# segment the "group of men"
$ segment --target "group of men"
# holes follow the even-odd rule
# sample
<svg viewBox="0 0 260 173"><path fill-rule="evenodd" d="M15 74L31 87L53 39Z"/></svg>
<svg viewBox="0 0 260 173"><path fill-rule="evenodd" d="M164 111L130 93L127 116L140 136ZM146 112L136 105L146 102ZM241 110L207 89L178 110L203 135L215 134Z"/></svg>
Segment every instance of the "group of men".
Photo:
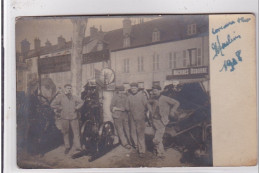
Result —
<svg viewBox="0 0 260 173"><path fill-rule="evenodd" d="M152 87L152 91L150 99L146 96L142 90L139 90L137 83L131 83L129 92L125 92L124 86L116 86L116 92L112 98L110 108L114 122L115 127L122 146L128 149L135 148L138 152L140 157L145 157L146 150L145 137L145 130L146 126L145 122L148 110L152 118L152 125L155 131L153 142L156 153L157 156L163 158L164 154L163 137L165 128L169 121L169 115L174 114L179 106L179 102L178 101L160 94L161 87L156 85ZM60 117L61 126L60 129L63 135L65 149L64 153L68 154L71 149L69 133L71 127L73 134L73 149L76 151L81 151L79 119L78 120L77 111L83 106L83 100L73 95L72 94L72 86L68 84L64 86L64 92L58 95L52 103L51 106Z"/></svg>
<svg viewBox="0 0 260 173"><path fill-rule="evenodd" d="M176 113L180 103L176 100L165 96L160 94L161 87L157 85L153 86L151 96L149 100L142 90L139 90L137 83L131 83L130 86L131 88L127 94L124 90L125 90L123 86L116 86L116 93L112 99L110 107L114 121L114 124L117 130L121 145L128 149L135 148L138 152L140 157L145 157L146 148L145 139L145 127L146 129L145 121L147 114L147 110L152 116L152 125L155 132L153 140L156 155L161 158L164 158L164 154L163 137L165 128L169 121L169 115Z"/></svg>

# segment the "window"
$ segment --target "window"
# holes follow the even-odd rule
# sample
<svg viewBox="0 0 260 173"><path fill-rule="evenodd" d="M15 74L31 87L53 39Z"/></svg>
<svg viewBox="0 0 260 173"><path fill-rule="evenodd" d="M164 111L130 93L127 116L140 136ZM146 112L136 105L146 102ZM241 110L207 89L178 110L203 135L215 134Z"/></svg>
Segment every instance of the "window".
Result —
<svg viewBox="0 0 260 173"><path fill-rule="evenodd" d="M153 70L159 70L159 55L158 54L154 54L153 57Z"/></svg>
<svg viewBox="0 0 260 173"><path fill-rule="evenodd" d="M89 72L90 76L90 77L94 77L95 71L94 67L94 63L90 64L90 74Z"/></svg>
<svg viewBox="0 0 260 173"><path fill-rule="evenodd" d="M160 41L160 31L156 28L155 28L152 35L152 42L155 42Z"/></svg>
<svg viewBox="0 0 260 173"><path fill-rule="evenodd" d="M144 88L144 82L138 82L138 87L140 88Z"/></svg>
<svg viewBox="0 0 260 173"><path fill-rule="evenodd" d="M175 51L173 55L171 51L169 54L169 68L172 69L177 67L177 54Z"/></svg>
<svg viewBox="0 0 260 173"><path fill-rule="evenodd" d="M196 24L192 24L188 25L188 27L187 34L190 35L196 34L197 30L196 28Z"/></svg>
<svg viewBox="0 0 260 173"><path fill-rule="evenodd" d="M125 73L129 73L129 59L127 58L128 59L124 59L124 71Z"/></svg>
<svg viewBox="0 0 260 173"><path fill-rule="evenodd" d="M23 56L19 56L18 58L18 62L24 62L24 60Z"/></svg>
<svg viewBox="0 0 260 173"><path fill-rule="evenodd" d="M108 67L108 63L104 61L102 63L102 68L104 68Z"/></svg>
<svg viewBox="0 0 260 173"><path fill-rule="evenodd" d="M199 66L203 65L202 64L202 57L201 48L198 48L197 51L198 65Z"/></svg>
<svg viewBox="0 0 260 173"><path fill-rule="evenodd" d="M152 84L152 86L160 86L160 81L153 81Z"/></svg>
<svg viewBox="0 0 260 173"><path fill-rule="evenodd" d="M127 35L124 39L123 46L124 48L129 47L130 47L130 37Z"/></svg>
<svg viewBox="0 0 260 173"><path fill-rule="evenodd" d="M183 67L189 67L190 66L190 62L187 56L187 52L185 49L182 54L183 54Z"/></svg>
<svg viewBox="0 0 260 173"><path fill-rule="evenodd" d="M101 42L99 42L97 46L97 51L99 51L103 50L103 43Z"/></svg>
<svg viewBox="0 0 260 173"><path fill-rule="evenodd" d="M173 67L173 61L172 52L170 52L169 55L169 68L172 69Z"/></svg>
<svg viewBox="0 0 260 173"><path fill-rule="evenodd" d="M197 66L198 62L197 57L197 49L188 49L189 54L190 66Z"/></svg>
<svg viewBox="0 0 260 173"><path fill-rule="evenodd" d="M32 59L28 59L26 63L27 63L27 67L30 69L32 66Z"/></svg>
<svg viewBox="0 0 260 173"><path fill-rule="evenodd" d="M173 62L173 68L176 68L177 64L176 66L177 62L177 58L176 53L174 53Z"/></svg>
<svg viewBox="0 0 260 173"><path fill-rule="evenodd" d="M138 72L140 72L144 71L144 58L142 57L138 57Z"/></svg>

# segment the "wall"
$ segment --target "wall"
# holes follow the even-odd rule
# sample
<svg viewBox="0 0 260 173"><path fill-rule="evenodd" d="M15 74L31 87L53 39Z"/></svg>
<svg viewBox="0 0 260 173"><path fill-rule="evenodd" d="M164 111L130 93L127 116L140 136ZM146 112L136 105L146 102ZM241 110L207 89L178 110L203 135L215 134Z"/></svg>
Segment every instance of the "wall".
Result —
<svg viewBox="0 0 260 173"><path fill-rule="evenodd" d="M170 75L172 73L172 69L169 66L169 53L180 52L184 50L195 48L201 48L202 52L202 56L204 64L201 64L208 66L209 59L209 54L208 45L209 43L208 36L200 37L184 40L172 42L157 44L144 47L123 50L119 51L111 52L111 63L112 69L114 69L116 73L116 84L119 85L126 83L137 82L144 82L144 88L152 88L152 81L160 81L160 85L164 87L164 83L166 80L166 75ZM138 56L144 56L144 72L138 72L138 59L137 61ZM159 54L159 70L153 70L153 54ZM129 58L129 73L124 73L124 59ZM177 68L183 68L182 63L184 59L180 58L177 61ZM185 55L188 56L188 53Z"/></svg>

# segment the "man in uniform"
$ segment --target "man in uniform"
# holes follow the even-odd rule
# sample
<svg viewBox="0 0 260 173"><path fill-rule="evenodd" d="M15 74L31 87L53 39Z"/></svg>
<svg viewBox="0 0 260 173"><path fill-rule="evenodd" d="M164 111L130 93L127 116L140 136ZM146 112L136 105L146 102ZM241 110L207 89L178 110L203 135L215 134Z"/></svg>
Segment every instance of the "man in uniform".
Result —
<svg viewBox="0 0 260 173"><path fill-rule="evenodd" d="M129 144L130 139L129 120L128 114L126 110L127 102L127 97L124 91L124 86L116 86L116 92L112 99L110 106L110 109L112 113L112 116L114 120L114 124L118 134L122 146L127 149L131 149L131 147Z"/></svg>
<svg viewBox="0 0 260 173"><path fill-rule="evenodd" d="M153 140L153 141L157 156L161 158L164 158L164 154L163 137L165 130L165 128L169 121L169 117L170 111L172 112L176 112L180 104L178 101L166 96L160 94L161 87L157 85L156 85L152 87L152 90L153 96L148 102L148 108L152 115L152 120L153 126L155 130L155 134Z"/></svg>
<svg viewBox="0 0 260 173"><path fill-rule="evenodd" d="M138 90L138 84L136 83L132 83L130 84L131 88L128 98L128 108L130 115L130 120L131 136L133 140L136 149L138 149L139 154L140 158L146 156L144 155L146 151L145 140L145 122L147 106L147 99L143 92Z"/></svg>
<svg viewBox="0 0 260 173"><path fill-rule="evenodd" d="M70 143L69 131L71 126L71 128L73 133L73 146L76 152L77 151L81 151L80 135L79 126L79 122L77 114L77 112L81 107L83 105L83 101L79 98L73 95L72 94L72 87L69 83L64 86L64 93L58 95L52 103L51 106L56 112L60 112L61 117L61 130L63 135L65 148L65 154L68 154L71 148Z"/></svg>

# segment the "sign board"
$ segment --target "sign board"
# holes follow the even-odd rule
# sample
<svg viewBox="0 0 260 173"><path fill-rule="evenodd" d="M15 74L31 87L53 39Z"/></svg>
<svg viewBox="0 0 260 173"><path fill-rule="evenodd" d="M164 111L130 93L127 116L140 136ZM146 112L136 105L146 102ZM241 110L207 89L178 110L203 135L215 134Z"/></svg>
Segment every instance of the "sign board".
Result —
<svg viewBox="0 0 260 173"><path fill-rule="evenodd" d="M200 67L193 67L187 68L173 69L172 71L172 75L170 75L166 76L166 79L169 80L176 79L180 79L197 78L202 78L209 74L208 67L209 66L202 66Z"/></svg>
<svg viewBox="0 0 260 173"><path fill-rule="evenodd" d="M110 54L108 49L107 49L100 51L92 52L85 54L83 54L83 59L82 64L87 64L99 62L105 61L109 60Z"/></svg>
<svg viewBox="0 0 260 173"><path fill-rule="evenodd" d="M52 57L44 58L39 59L39 66L38 64L40 74L46 74L50 73L61 72L70 71L71 67L71 55L69 54L65 55L57 56Z"/></svg>

